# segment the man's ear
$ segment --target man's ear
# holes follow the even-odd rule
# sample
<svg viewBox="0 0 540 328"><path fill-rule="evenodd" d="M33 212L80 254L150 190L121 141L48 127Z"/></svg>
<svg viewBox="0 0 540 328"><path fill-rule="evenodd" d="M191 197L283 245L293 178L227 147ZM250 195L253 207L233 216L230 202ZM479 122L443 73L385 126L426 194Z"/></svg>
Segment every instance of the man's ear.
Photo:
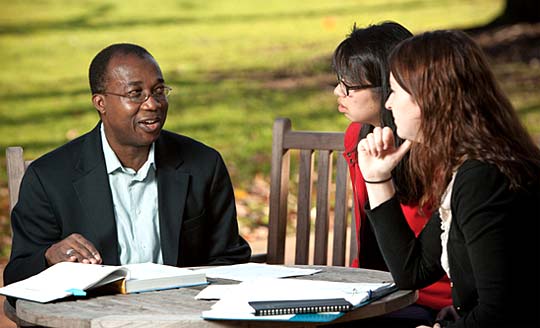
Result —
<svg viewBox="0 0 540 328"><path fill-rule="evenodd" d="M105 100L103 95L99 94L93 94L92 97L92 102L94 106L100 115L104 115L106 113L105 106Z"/></svg>

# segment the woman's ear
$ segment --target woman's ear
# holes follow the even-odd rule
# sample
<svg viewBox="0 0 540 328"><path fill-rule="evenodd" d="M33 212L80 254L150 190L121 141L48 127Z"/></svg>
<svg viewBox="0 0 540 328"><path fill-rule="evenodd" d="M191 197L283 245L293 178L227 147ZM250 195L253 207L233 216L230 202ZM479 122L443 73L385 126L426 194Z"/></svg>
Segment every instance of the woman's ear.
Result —
<svg viewBox="0 0 540 328"><path fill-rule="evenodd" d="M103 95L99 94L93 94L92 97L92 102L94 106L100 115L104 115L106 113L105 106L105 99Z"/></svg>

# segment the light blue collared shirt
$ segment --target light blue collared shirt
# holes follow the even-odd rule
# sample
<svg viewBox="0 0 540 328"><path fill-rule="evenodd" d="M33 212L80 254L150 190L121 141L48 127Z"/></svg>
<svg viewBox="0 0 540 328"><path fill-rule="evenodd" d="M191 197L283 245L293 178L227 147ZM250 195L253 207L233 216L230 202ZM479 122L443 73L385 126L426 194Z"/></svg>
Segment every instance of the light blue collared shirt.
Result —
<svg viewBox="0 0 540 328"><path fill-rule="evenodd" d="M151 262L163 264L163 260L160 239L157 180L154 151L156 146L152 143L147 160L138 171L123 166L107 141L102 123L100 130L102 139L102 144L112 197L117 229L118 247L120 264L125 264Z"/></svg>

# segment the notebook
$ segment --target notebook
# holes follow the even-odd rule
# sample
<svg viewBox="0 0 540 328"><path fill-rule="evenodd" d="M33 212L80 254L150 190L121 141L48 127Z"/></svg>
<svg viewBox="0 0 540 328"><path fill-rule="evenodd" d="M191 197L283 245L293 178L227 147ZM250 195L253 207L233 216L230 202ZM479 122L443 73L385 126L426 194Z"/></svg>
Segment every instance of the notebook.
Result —
<svg viewBox="0 0 540 328"><path fill-rule="evenodd" d="M202 318L209 320L246 320L316 322L330 322L344 315L348 311L368 304L374 300L397 290L395 283L351 283L296 279L259 279L245 282L235 285L227 285L222 289L211 288L221 286L207 286L214 291L208 294L204 289L200 294L205 294L207 299L220 299L207 311L203 311Z"/></svg>

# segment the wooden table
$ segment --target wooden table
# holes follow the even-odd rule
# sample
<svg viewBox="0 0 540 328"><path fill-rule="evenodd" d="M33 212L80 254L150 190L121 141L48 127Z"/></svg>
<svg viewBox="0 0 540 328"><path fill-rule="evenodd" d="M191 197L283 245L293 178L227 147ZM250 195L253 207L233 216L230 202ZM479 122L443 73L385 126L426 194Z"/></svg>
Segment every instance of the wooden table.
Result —
<svg viewBox="0 0 540 328"><path fill-rule="evenodd" d="M195 300L194 296L206 286L194 287L127 295L110 295L81 300L60 302L44 304L21 300L17 302L16 315L24 321L38 325L54 327L101 327L105 328L122 327L241 327L317 327L323 324L307 323L277 322L259 321L209 321L201 318L201 312L209 309L214 302ZM349 312L342 317L332 322L332 324L366 318L385 314L412 304L417 300L417 293L413 291L398 291L372 303ZM297 266L297 267L322 269L322 272L309 276L299 277L295 279L307 279L349 282L377 282L392 281L391 275L386 272L371 270L340 267L314 266ZM209 279L212 283L231 283L231 281L224 281Z"/></svg>

